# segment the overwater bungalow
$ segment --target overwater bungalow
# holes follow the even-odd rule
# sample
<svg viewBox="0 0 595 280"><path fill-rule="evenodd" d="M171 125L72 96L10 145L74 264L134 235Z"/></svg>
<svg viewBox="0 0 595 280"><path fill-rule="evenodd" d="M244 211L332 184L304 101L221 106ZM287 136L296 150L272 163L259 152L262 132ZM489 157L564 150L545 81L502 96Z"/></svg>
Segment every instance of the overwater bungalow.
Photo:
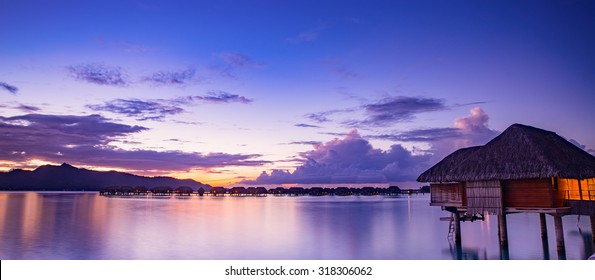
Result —
<svg viewBox="0 0 595 280"><path fill-rule="evenodd" d="M211 187L210 195L215 196L223 196L229 191L226 188L222 187L213 187L212 189Z"/></svg>
<svg viewBox="0 0 595 280"><path fill-rule="evenodd" d="M117 194L116 193L118 192L118 187L114 186L109 186L111 187L106 187L100 190L100 195L108 196L112 196Z"/></svg>
<svg viewBox="0 0 595 280"><path fill-rule="evenodd" d="M306 195L306 192L304 188L302 187L290 187L288 191L286 192L291 196L301 196Z"/></svg>
<svg viewBox="0 0 595 280"><path fill-rule="evenodd" d="M252 195L262 197L264 196L267 196L268 192L266 188L262 187L257 187L254 194Z"/></svg>
<svg viewBox="0 0 595 280"><path fill-rule="evenodd" d="M278 188L271 189L270 188L269 193L274 194L272 195L279 196L286 195L288 190L282 187L276 187Z"/></svg>
<svg viewBox="0 0 595 280"><path fill-rule="evenodd" d="M202 187L200 187L197 192L198 196L203 196L205 192L205 189Z"/></svg>
<svg viewBox="0 0 595 280"><path fill-rule="evenodd" d="M325 189L321 187L312 187L308 190L308 194L311 196L322 196L327 195L327 193Z"/></svg>
<svg viewBox="0 0 595 280"><path fill-rule="evenodd" d="M360 189L360 194L364 196L368 196L377 195L378 193L378 191L373 187L364 187Z"/></svg>
<svg viewBox="0 0 595 280"><path fill-rule="evenodd" d="M352 190L346 187L336 187L334 191L334 195L339 196L348 196L353 194Z"/></svg>
<svg viewBox="0 0 595 280"><path fill-rule="evenodd" d="M397 196L401 193L401 189L397 186L389 186L387 190L387 195L392 196Z"/></svg>
<svg viewBox="0 0 595 280"><path fill-rule="evenodd" d="M247 187L246 189L246 193L250 196L255 196L256 194L256 187Z"/></svg>
<svg viewBox="0 0 595 280"><path fill-rule="evenodd" d="M167 186L158 186L151 189L151 192L153 196L171 196L173 193L174 192L172 188Z"/></svg>
<svg viewBox="0 0 595 280"><path fill-rule="evenodd" d="M174 190L174 193L179 196L189 196L193 194L194 192L194 191L191 187L185 186L180 186Z"/></svg>
<svg viewBox="0 0 595 280"><path fill-rule="evenodd" d="M248 194L247 189L244 187L233 187L230 191L230 196L247 196Z"/></svg>
<svg viewBox="0 0 595 280"><path fill-rule="evenodd" d="M514 213L539 213L543 237L547 238L545 214L553 216L559 254L564 254L564 241L561 217L569 214L590 216L592 231L595 231L595 157L553 132L515 123L484 146L473 147L457 150L420 175L417 181L430 183L431 206L440 206L444 210L451 212L455 242L461 243L460 221L481 218L486 214L498 215L500 246L508 246L506 215Z"/></svg>
<svg viewBox="0 0 595 280"><path fill-rule="evenodd" d="M149 189L143 186L138 186L133 189L134 196L135 195L148 195L149 193Z"/></svg>

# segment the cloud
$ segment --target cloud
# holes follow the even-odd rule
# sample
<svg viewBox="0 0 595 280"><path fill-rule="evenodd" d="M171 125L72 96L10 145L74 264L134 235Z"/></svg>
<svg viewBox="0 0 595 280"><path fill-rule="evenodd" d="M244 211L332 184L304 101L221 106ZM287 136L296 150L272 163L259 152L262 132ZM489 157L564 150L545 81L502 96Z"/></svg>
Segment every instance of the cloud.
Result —
<svg viewBox="0 0 595 280"><path fill-rule="evenodd" d="M39 107L27 105L21 104L20 103L18 107L15 107L15 109L26 112L36 112L42 110Z"/></svg>
<svg viewBox="0 0 595 280"><path fill-rule="evenodd" d="M259 184L306 183L373 183L403 181L412 181L428 167L429 155L414 155L400 145L394 145L387 151L374 148L368 141L362 138L356 130L352 130L342 139L337 138L324 144L316 144L314 149L300 154L306 161L292 172L281 170L273 170L270 174L263 172L255 181L244 181L244 183Z"/></svg>
<svg viewBox="0 0 595 280"><path fill-rule="evenodd" d="M231 93L223 91L211 91L206 94L208 95L200 96L189 96L178 100L181 102L189 102L202 101L208 103L213 103L217 104L224 103L243 103L245 104L253 102L253 100L246 97Z"/></svg>
<svg viewBox="0 0 595 280"><path fill-rule="evenodd" d="M0 134L4 136L0 138L0 160L14 162L14 166L25 165L33 159L59 163L66 162L77 165L86 165L107 167L150 172L159 171L185 171L197 168L208 168L230 166L259 166L269 163L258 159L259 154L196 153L177 151L158 151L137 149L133 150L124 150L111 145L110 143L128 135L148 130L141 126L133 126L115 123L99 115L75 116L30 114L21 116L7 117L0 116Z"/></svg>
<svg viewBox="0 0 595 280"><path fill-rule="evenodd" d="M321 112L313 113L309 113L303 116L315 122L321 123L333 121L329 118L332 115L340 113L345 113L352 112L355 110L353 109L338 109L334 110L330 110Z"/></svg>
<svg viewBox="0 0 595 280"><path fill-rule="evenodd" d="M90 63L86 64L80 64L66 67L70 73L73 78L77 80L83 81L100 85L119 86L128 86L130 83L126 75L120 67L115 67L107 66L102 64L94 63Z"/></svg>
<svg viewBox="0 0 595 280"><path fill-rule="evenodd" d="M415 147L409 151L399 144L394 144L387 150L375 149L370 142L364 138L354 129L345 134L339 133L326 133L342 137L325 143L298 141L289 144L313 144L313 149L299 154L302 160L293 160L302 163L292 171L277 169L270 172L263 172L254 180L246 180L242 183L252 184L315 183L319 184L332 183L376 183L414 181L418 175L456 149L472 146L483 145L498 135L498 131L490 129L488 125L489 117L480 107L471 108L469 115L455 120L452 127L419 129L390 134L370 136L369 138L389 140L399 142L420 142L429 144L430 149L422 150ZM432 103L424 100L419 104ZM439 101L436 106L442 106ZM407 108L416 107L407 105Z"/></svg>
<svg viewBox="0 0 595 280"><path fill-rule="evenodd" d="M28 113L40 111L42 109L41 108L34 106L26 105L16 102L7 102L10 104L0 104L0 108L5 108L18 110L24 112L28 112Z"/></svg>
<svg viewBox="0 0 595 280"><path fill-rule="evenodd" d="M301 123L293 125L297 127L308 128L321 128L320 126L307 124L303 123Z"/></svg>
<svg viewBox="0 0 595 280"><path fill-rule="evenodd" d="M145 101L137 99L117 99L105 103L101 105L87 105L88 108L98 111L106 111L134 118L140 121L149 120L161 120L167 116L174 115L184 112L182 108L169 104L170 102L166 100L147 100Z"/></svg>
<svg viewBox="0 0 595 280"><path fill-rule="evenodd" d="M394 97L388 97L376 103L368 104L364 105L363 108L368 116L365 121L360 121L350 122L354 125L361 125L382 126L393 123L411 120L416 114L435 111L446 110L447 108L443 100L431 98L417 97L398 96Z"/></svg>
<svg viewBox="0 0 595 280"><path fill-rule="evenodd" d="M583 150L586 150L586 145L583 145L579 143L579 142L574 139L569 139L568 141L578 147Z"/></svg>
<svg viewBox="0 0 595 280"><path fill-rule="evenodd" d="M139 121L150 120L161 120L168 116L175 115L185 112L182 106L192 106L198 103L212 103L216 104L227 103L243 103L245 104L253 102L253 100L242 96L222 91L210 91L207 95L201 96L187 96L169 99L151 99L147 100L133 99L117 99L106 102L103 104L94 104L85 106L93 110L109 112L134 118ZM191 124L201 124L195 122Z"/></svg>
<svg viewBox="0 0 595 280"><path fill-rule="evenodd" d="M304 42L313 41L317 39L324 28L322 27L318 27L313 29L301 32L294 36L286 39L288 42L294 44L302 43Z"/></svg>
<svg viewBox="0 0 595 280"><path fill-rule="evenodd" d="M431 142L448 138L453 138L462 137L463 135L459 128L450 127L448 128L441 128L419 129L407 131L399 133L392 134L372 135L368 137L374 139L395 141L406 142Z"/></svg>
<svg viewBox="0 0 595 280"><path fill-rule="evenodd" d="M176 72L162 71L157 72L149 76L142 78L142 81L150 83L157 86L166 86L170 85L179 86L183 86L189 84L195 76L196 70L192 68L188 68L187 70L181 71Z"/></svg>
<svg viewBox="0 0 595 280"><path fill-rule="evenodd" d="M348 65L345 63L339 60L335 59L326 59L322 62L328 67L329 67L332 72L343 78L352 79L360 77L360 74L357 73L350 69Z"/></svg>
<svg viewBox="0 0 595 280"><path fill-rule="evenodd" d="M17 93L19 89L17 87L4 82L0 82L0 88L1 88L13 94L15 94Z"/></svg>
<svg viewBox="0 0 595 280"><path fill-rule="evenodd" d="M263 64L258 63L246 55L235 52L225 52L217 55L217 57L221 60L222 64L211 67L211 70L215 72L224 77L231 78L236 78L235 71L241 69L253 67L259 67Z"/></svg>
<svg viewBox="0 0 595 280"><path fill-rule="evenodd" d="M427 150L434 155L433 162L440 160L445 156L458 149L472 146L483 145L498 135L498 131L491 129L488 125L489 117L480 107L475 107L470 110L469 116L455 119L454 123L452 127L440 128L418 129L390 134L370 136L368 138L387 140L399 142L420 142L429 144L431 149Z"/></svg>
<svg viewBox="0 0 595 280"><path fill-rule="evenodd" d="M317 141L294 141L287 144L298 145L318 145L322 143L323 142Z"/></svg>

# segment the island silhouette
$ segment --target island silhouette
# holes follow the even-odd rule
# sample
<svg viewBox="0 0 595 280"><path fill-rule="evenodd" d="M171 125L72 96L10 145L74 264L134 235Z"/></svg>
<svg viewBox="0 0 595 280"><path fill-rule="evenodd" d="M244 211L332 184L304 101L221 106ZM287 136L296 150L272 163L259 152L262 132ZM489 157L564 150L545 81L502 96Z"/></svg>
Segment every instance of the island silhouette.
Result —
<svg viewBox="0 0 595 280"><path fill-rule="evenodd" d="M113 171L95 171L82 168L78 168L66 163L59 165L46 165L40 166L33 171L19 169L15 169L8 172L0 172L0 190L20 190L43 191L98 191L107 187L116 186L143 186L149 188L153 188L159 186L186 186L191 188L195 191L202 187L206 191L212 189L210 185L201 183L191 179L179 179L161 176L155 177L146 177L123 172Z"/></svg>

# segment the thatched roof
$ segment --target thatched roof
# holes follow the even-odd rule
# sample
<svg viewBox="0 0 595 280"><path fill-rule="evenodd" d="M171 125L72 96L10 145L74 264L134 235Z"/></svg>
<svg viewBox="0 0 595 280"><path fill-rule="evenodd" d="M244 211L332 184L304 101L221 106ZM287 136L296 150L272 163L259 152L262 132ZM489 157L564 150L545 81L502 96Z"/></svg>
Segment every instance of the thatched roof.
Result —
<svg viewBox="0 0 595 280"><path fill-rule="evenodd" d="M484 146L467 148L458 150L448 156L418 177L418 182L443 182L520 179L549 178L555 177L581 179L595 177L595 157L566 140L555 133L529 126L518 124L514 124Z"/></svg>

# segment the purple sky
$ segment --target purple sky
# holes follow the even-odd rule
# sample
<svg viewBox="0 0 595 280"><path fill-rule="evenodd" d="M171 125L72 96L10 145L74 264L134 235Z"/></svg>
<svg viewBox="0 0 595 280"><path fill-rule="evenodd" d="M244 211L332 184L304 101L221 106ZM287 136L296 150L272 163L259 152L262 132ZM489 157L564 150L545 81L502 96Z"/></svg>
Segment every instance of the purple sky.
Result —
<svg viewBox="0 0 595 280"><path fill-rule="evenodd" d="M515 122L552 130L593 154L595 150L595 4L591 1L145 1L8 1L0 3L0 169L33 168L41 164L66 162L78 166L97 169L116 169L144 175L169 175L217 185L236 182L277 184L312 183L394 183L408 186L423 171L457 148L484 144Z"/></svg>

